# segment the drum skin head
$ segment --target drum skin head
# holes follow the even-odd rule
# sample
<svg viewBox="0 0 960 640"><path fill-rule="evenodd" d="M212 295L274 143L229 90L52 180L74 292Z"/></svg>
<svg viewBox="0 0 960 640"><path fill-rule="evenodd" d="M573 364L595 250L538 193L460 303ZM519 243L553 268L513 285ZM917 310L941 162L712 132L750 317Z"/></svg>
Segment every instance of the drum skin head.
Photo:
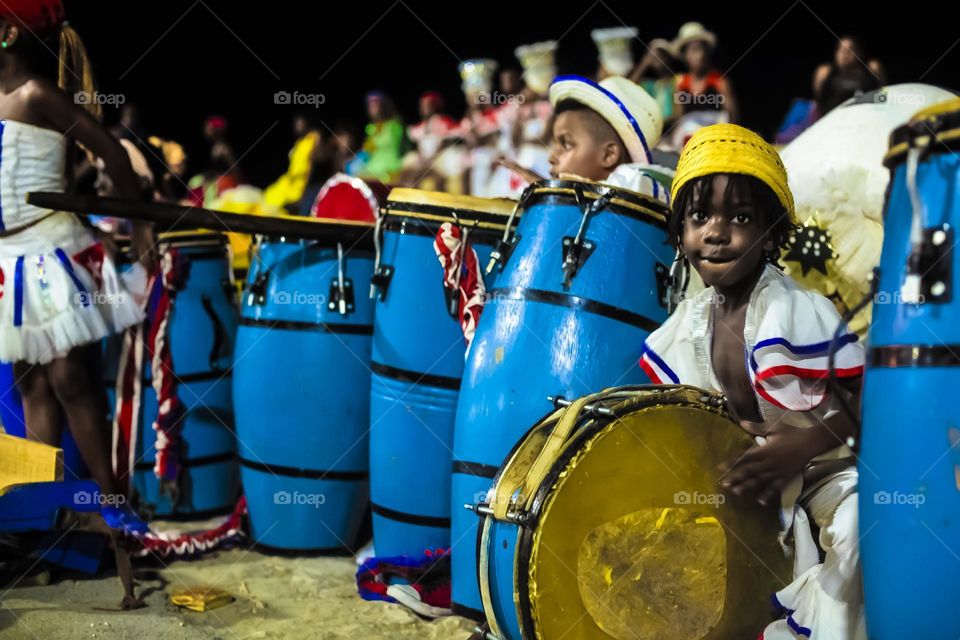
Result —
<svg viewBox="0 0 960 640"><path fill-rule="evenodd" d="M688 401L658 404L654 397L666 395L647 392L629 400L636 408L613 419L586 418L555 461L534 502L535 524L522 530L518 544L515 583L518 587L518 609L526 635L539 638L647 640L755 638L771 619L770 595L787 584L792 573L777 540L779 527L776 509L761 509L757 504L719 491L720 464L734 460L751 446L750 437L716 409ZM510 473L509 467L529 459L520 445L501 473ZM535 448L546 436L535 428L526 436Z"/></svg>

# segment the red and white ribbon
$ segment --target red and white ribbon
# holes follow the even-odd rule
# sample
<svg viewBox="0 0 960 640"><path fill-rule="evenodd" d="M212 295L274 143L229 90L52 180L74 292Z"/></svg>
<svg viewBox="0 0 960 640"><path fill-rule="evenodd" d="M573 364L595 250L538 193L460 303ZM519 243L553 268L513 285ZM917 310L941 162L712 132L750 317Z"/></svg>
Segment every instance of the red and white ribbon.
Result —
<svg viewBox="0 0 960 640"><path fill-rule="evenodd" d="M477 255L467 237L467 232L457 225L448 222L442 224L435 238L434 248L443 269L443 286L448 289L459 292L458 314L468 351L473 339L483 306L486 293Z"/></svg>
<svg viewBox="0 0 960 640"><path fill-rule="evenodd" d="M174 371L169 339L169 327L177 291L182 288L186 270L185 259L174 249L169 249L162 254L160 270L152 275L148 285L147 318L143 324L128 329L125 335L118 368L113 438L114 442L113 461L115 475L130 493L130 476L135 465L135 456L141 406L143 366L144 354L150 359L152 383L158 401L158 415L152 426L156 435L154 472L161 481L176 483L180 469L180 431L185 410L177 395L177 381Z"/></svg>

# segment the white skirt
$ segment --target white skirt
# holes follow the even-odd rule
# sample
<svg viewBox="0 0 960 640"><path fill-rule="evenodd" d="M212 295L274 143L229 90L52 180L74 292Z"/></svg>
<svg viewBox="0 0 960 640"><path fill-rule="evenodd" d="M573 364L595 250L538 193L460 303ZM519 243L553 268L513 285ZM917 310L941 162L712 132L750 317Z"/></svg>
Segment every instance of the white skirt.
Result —
<svg viewBox="0 0 960 640"><path fill-rule="evenodd" d="M0 238L0 360L7 362L25 361L36 364L44 364L63 356L75 347L98 341L106 336L141 322L143 318L141 306L119 281L115 266L93 234L70 213L57 212L16 234Z"/></svg>

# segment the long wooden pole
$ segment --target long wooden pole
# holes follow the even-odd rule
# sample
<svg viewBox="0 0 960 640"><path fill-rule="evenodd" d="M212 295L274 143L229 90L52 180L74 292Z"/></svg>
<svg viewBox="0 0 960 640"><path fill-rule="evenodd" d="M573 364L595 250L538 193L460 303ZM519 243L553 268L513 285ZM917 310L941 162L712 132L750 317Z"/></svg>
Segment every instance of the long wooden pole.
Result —
<svg viewBox="0 0 960 640"><path fill-rule="evenodd" d="M160 231L191 229L202 229L277 237L281 236L334 243L339 242L362 248L373 248L373 223L353 221L327 220L285 215L250 215L168 203L140 202L123 199L51 192L33 192L27 194L26 200L30 204L47 209L155 222Z"/></svg>

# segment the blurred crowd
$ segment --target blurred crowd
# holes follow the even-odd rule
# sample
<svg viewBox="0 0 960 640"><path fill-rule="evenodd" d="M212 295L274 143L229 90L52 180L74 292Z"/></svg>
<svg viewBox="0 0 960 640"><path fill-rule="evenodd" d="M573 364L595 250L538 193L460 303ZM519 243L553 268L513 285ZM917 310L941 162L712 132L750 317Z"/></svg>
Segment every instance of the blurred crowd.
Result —
<svg viewBox="0 0 960 640"><path fill-rule="evenodd" d="M202 125L208 154L190 165L202 169L188 178L186 153L176 141L159 139L142 131L135 105L125 105L113 133L123 141L146 188L154 188L156 199L249 213L280 213L310 215L319 192L333 176L350 176L374 185L403 186L486 197L516 197L528 183L524 176L509 167L518 165L547 178L551 173L551 106L547 97L550 84L559 76L555 40L516 47L514 60L503 64L490 58L463 61L458 67L466 110L460 116L450 113L447 99L438 90L425 90L419 97L416 122L406 123L390 95L374 89L365 95L366 125L361 129L356 122L341 121L331 125L313 120L309 113L298 113L292 120L293 143L285 172L262 190L247 183L232 144L229 123L222 115L209 116ZM668 165L696 129L713 123L740 121L740 105L732 82L715 62L718 36L698 22L688 22L671 38L654 38L644 42L634 27L595 29L591 35L597 49L597 67L592 79L598 82L612 76L628 77L654 98L661 111L665 131L656 146L659 164ZM772 142L786 144L825 113L851 97L878 88L886 82L883 65L868 56L856 38L840 38L831 60L814 69L809 97L797 98L790 106ZM643 50L637 61L635 50Z"/></svg>

